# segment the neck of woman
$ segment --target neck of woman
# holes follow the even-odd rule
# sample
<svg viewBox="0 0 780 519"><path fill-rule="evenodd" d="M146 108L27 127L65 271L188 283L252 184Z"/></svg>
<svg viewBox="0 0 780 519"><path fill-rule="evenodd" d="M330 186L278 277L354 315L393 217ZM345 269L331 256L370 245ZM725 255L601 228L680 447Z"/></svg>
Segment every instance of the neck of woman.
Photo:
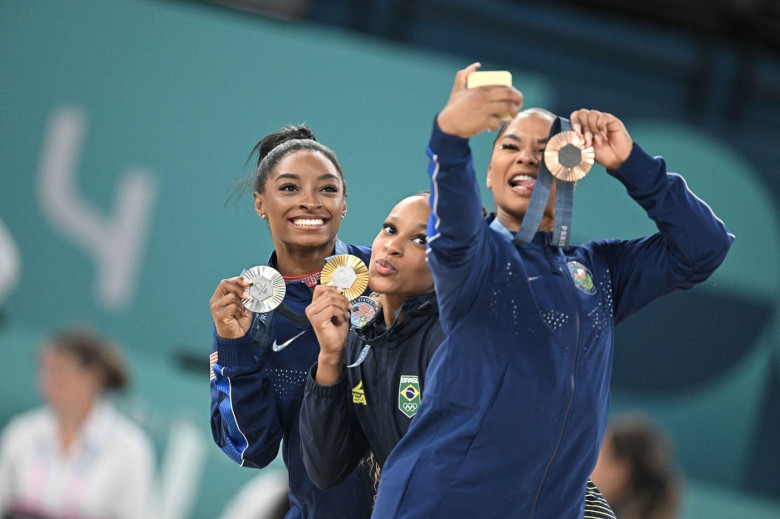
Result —
<svg viewBox="0 0 780 519"><path fill-rule="evenodd" d="M325 259L332 254L335 246L335 239L325 244L317 246L298 246L286 244L275 243L276 257L276 263L275 267L283 276L290 277L302 276L322 269Z"/></svg>
<svg viewBox="0 0 780 519"><path fill-rule="evenodd" d="M406 299L405 297L384 294L381 296L382 310L383 312L385 325L389 327L395 323L396 321L401 322L405 316L404 312L400 312L396 319L396 315Z"/></svg>
<svg viewBox="0 0 780 519"><path fill-rule="evenodd" d="M505 228L511 232L517 232L522 224L525 214L520 215L519 217L503 211L499 209L496 214L496 217ZM537 230L539 232L552 232L554 229L554 215L545 211L543 215Z"/></svg>
<svg viewBox="0 0 780 519"><path fill-rule="evenodd" d="M68 452L73 448L83 429L94 406L91 401L85 405L84 404L71 408L66 411L60 410L55 411L57 419L58 438L60 447L63 452Z"/></svg>

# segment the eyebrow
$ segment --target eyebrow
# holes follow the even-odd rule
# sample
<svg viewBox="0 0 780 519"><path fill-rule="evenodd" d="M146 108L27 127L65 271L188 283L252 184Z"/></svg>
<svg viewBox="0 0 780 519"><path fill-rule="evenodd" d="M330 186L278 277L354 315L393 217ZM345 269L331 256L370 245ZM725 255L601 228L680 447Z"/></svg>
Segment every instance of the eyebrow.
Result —
<svg viewBox="0 0 780 519"><path fill-rule="evenodd" d="M287 179L300 180L301 176L297 174L293 173L282 173L278 175L275 181L279 181L281 179ZM331 173L326 173L318 176L316 180L331 180L335 179L337 180L340 178L336 175Z"/></svg>
<svg viewBox="0 0 780 519"><path fill-rule="evenodd" d="M398 217L391 215L389 215L387 219L393 222L395 222L399 221ZM422 229L427 230L427 223L421 223L416 226L418 229Z"/></svg>
<svg viewBox="0 0 780 519"><path fill-rule="evenodd" d="M514 140L519 142L523 142L521 138L513 134L505 134L501 139L506 138ZM537 143L542 144L546 143L548 140L547 136L543 138L537 139Z"/></svg>

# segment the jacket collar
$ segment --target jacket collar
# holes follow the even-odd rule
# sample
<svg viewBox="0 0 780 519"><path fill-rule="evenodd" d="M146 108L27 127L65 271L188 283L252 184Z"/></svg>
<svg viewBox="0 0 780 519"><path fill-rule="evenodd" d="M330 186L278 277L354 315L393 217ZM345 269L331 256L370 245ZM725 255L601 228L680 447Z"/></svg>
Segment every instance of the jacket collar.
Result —
<svg viewBox="0 0 780 519"><path fill-rule="evenodd" d="M376 316L363 327L359 329L355 329L355 333L359 339L366 343L381 347L396 347L406 338L412 336L423 326L430 316L439 314L438 305L435 293L410 297L403 304L399 312L404 312L404 320L395 322L388 329L385 324L383 312L379 311Z"/></svg>
<svg viewBox="0 0 780 519"><path fill-rule="evenodd" d="M490 228L494 230L511 242L516 235L506 228L496 217L495 213L491 213L486 218ZM549 245L552 241L552 232L536 232L531 243L534 243L540 245Z"/></svg>

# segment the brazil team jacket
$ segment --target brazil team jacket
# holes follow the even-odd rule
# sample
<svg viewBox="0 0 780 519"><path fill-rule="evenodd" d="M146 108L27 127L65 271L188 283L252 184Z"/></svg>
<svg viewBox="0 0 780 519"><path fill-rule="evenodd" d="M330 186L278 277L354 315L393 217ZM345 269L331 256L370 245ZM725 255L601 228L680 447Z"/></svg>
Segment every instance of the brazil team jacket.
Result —
<svg viewBox="0 0 780 519"><path fill-rule="evenodd" d="M443 134L435 125L428 149L432 189L428 260L433 273L445 338L427 371L425 400L409 429L385 463L373 516L381 519L489 517L542 519L582 517L586 482L595 462L606 424L615 325L656 298L704 281L722 262L734 238L707 205L690 192L681 176L667 172L663 159L649 157L637 144L621 169L608 172L625 185L628 193L657 225L658 233L638 239L592 241L562 250L552 246L549 233L538 233L531 244L516 247L502 226L478 217L481 199L467 140Z"/></svg>
<svg viewBox="0 0 780 519"><path fill-rule="evenodd" d="M301 457L298 419L308 370L318 357L319 346L311 326L298 326L273 312L266 314L255 314L249 332L240 339L224 339L213 333L212 352L216 352L217 360L212 366L211 397L211 426L214 442L234 461L244 467L263 468L276 458L281 442L283 458L289 472L291 510L286 519L343 518L365 518L369 516L373 494L371 481L367 474L353 472L340 486L325 492L316 487L308 477ZM294 312L303 315L312 298L312 289L300 282L286 284L285 304ZM352 254L368 262L371 249L346 244L338 241L333 254ZM268 343L274 341L280 344L304 332L282 351L274 352L269 344L256 341L260 327L266 327ZM275 253L269 262L269 266L275 265Z"/></svg>
<svg viewBox="0 0 780 519"><path fill-rule="evenodd" d="M344 368L342 376L335 385L321 386L315 382L316 364L307 380L300 421L303 458L310 477L320 488L328 488L342 481L371 450L381 467L391 450L406 432L419 407L425 382L425 371L433 354L444 338L439 322L438 309L435 294L407 298L402 307L405 318L387 328L381 312L363 328L350 331L345 357L347 367L363 359L357 366Z"/></svg>

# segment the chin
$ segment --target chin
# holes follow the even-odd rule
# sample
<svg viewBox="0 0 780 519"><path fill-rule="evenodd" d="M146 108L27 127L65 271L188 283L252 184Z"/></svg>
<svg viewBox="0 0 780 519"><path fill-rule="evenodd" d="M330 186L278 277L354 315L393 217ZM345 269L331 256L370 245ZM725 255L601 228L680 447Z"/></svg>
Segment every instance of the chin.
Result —
<svg viewBox="0 0 780 519"><path fill-rule="evenodd" d="M372 276L373 275L369 274L369 279L370 279L368 287L370 291L375 292L382 294L385 294L389 288L386 284L381 282L381 279L379 282L371 280Z"/></svg>
<svg viewBox="0 0 780 519"><path fill-rule="evenodd" d="M336 236L335 234L327 234L320 232L317 233L309 232L297 233L295 235L291 236L289 241L299 246L310 247L320 247L328 245L330 243L335 242Z"/></svg>
<svg viewBox="0 0 780 519"><path fill-rule="evenodd" d="M519 215L524 215L529 205L530 199L526 198L514 197L514 199L502 200L500 204L496 199L496 206L497 210L514 216Z"/></svg>

